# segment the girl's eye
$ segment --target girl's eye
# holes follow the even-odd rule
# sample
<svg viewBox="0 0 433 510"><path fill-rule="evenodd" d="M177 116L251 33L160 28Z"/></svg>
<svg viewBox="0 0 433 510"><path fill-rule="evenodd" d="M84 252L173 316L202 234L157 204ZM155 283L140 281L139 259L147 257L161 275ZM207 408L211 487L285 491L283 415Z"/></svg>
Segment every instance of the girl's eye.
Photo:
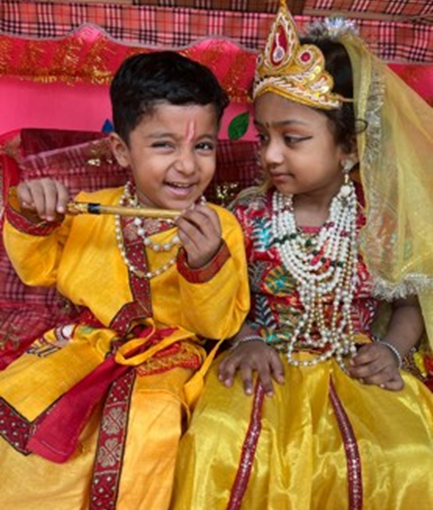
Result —
<svg viewBox="0 0 433 510"><path fill-rule="evenodd" d="M288 145L294 145L301 142L308 140L312 138L311 136L305 137L289 135L285 135L284 138L285 143Z"/></svg>
<svg viewBox="0 0 433 510"><path fill-rule="evenodd" d="M258 133L256 136L256 137L260 144L264 144L268 141L268 137L261 133Z"/></svg>

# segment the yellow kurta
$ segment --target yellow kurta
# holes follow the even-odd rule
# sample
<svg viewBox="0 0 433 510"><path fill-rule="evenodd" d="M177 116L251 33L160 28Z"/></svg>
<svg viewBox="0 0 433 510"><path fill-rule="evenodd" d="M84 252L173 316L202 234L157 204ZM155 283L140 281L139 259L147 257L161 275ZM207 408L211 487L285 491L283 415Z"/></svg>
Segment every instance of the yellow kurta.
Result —
<svg viewBox="0 0 433 510"><path fill-rule="evenodd" d="M174 464L184 412L187 408L184 388L206 355L196 336L217 339L226 338L237 333L250 305L241 229L233 216L222 208L213 205L221 221L224 242L229 254L217 270L210 267L200 270L198 279L191 278L175 265L150 280L150 286L130 273L121 256L115 233L115 218L111 216L85 216L67 217L60 227L45 235L31 235L7 222L4 228L5 245L15 268L24 282L30 285L53 285L75 304L89 309L101 324L70 324L49 332L31 346L29 350L0 374L0 399L8 417L7 425L0 427L4 439L0 439L0 507L10 509L78 510L98 507L98 491L104 491L110 483L114 486L116 508L124 510L166 509L170 498ZM156 329L174 328L171 334L131 360L124 360L129 348L144 340L129 337L115 357L118 363L137 365L126 410L106 403L105 418L101 426L102 401L94 411L81 435L77 452L64 464L55 464L34 454L24 455L9 445L13 442L13 417L20 423L31 423L71 388L102 363L115 340L137 323L145 323ZM84 201L117 204L123 189L110 189L77 197ZM156 253L147 249L148 269L153 270L165 264L175 252ZM93 472L96 452L100 470L117 468L117 483L105 475L105 487ZM166 230L151 237L154 243L165 243L173 237L174 230ZM117 444L119 430L126 431L123 445ZM105 435L105 442L97 447L97 440ZM167 348L158 353L162 345Z"/></svg>

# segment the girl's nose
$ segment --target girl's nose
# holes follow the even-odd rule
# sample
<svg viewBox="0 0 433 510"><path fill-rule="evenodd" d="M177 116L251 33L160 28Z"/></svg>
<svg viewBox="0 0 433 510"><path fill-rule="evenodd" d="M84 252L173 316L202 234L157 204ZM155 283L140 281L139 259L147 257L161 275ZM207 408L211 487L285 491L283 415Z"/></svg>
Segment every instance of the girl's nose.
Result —
<svg viewBox="0 0 433 510"><path fill-rule="evenodd" d="M280 143L271 139L265 146L262 146L261 151L262 158L265 164L269 166L273 166L281 164L283 161L283 152Z"/></svg>

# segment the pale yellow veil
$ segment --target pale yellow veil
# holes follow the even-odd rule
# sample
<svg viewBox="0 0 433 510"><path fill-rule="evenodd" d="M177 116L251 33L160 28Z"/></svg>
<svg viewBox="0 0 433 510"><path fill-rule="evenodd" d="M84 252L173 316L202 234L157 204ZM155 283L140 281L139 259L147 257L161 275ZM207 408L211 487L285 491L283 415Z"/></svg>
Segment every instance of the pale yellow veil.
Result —
<svg viewBox="0 0 433 510"><path fill-rule="evenodd" d="M360 176L366 198L366 226L361 230L360 247L373 279L375 296L390 300L414 294L418 295L422 308L430 344L433 345L433 109L390 69L370 52L364 42L353 33L347 32L336 38L348 51L352 66L354 85L354 104L356 118L367 120L367 127L358 137L358 153L360 161Z"/></svg>

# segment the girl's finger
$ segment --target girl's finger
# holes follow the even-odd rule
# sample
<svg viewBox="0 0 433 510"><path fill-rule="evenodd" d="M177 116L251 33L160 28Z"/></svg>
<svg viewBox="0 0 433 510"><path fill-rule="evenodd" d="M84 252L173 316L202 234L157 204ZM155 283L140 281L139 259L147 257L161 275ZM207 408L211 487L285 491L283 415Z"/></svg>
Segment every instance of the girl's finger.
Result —
<svg viewBox="0 0 433 510"><path fill-rule="evenodd" d="M269 357L269 361L272 374L274 378L279 384L283 384L285 379L284 371L284 367L280 357L277 351L272 348Z"/></svg>
<svg viewBox="0 0 433 510"><path fill-rule="evenodd" d="M249 363L243 363L245 364L241 364L240 368L241 378L243 382L244 391L246 395L252 395L253 391L253 380L252 369Z"/></svg>
<svg viewBox="0 0 433 510"><path fill-rule="evenodd" d="M257 372L263 388L265 392L268 396L272 396L274 394L274 390L272 381L270 365L267 360L262 359L257 365Z"/></svg>

